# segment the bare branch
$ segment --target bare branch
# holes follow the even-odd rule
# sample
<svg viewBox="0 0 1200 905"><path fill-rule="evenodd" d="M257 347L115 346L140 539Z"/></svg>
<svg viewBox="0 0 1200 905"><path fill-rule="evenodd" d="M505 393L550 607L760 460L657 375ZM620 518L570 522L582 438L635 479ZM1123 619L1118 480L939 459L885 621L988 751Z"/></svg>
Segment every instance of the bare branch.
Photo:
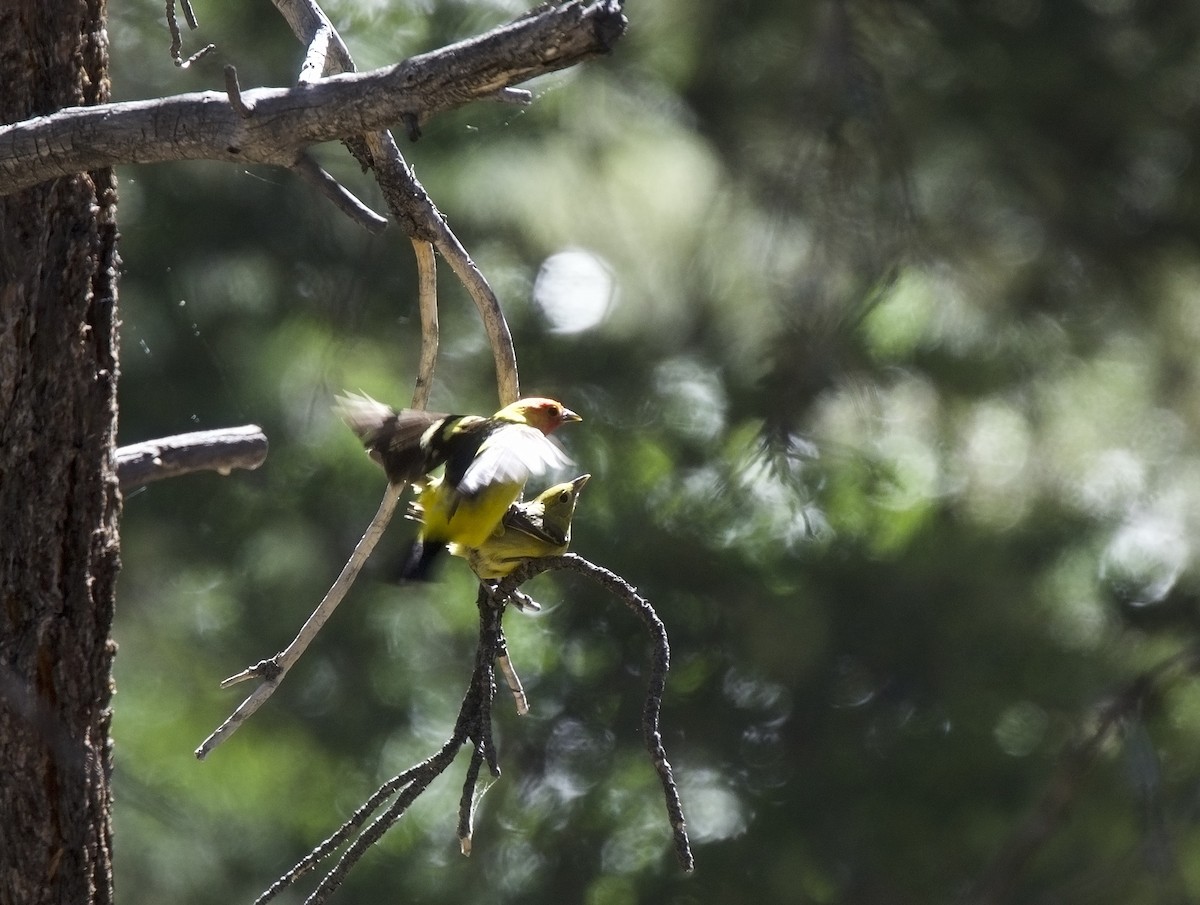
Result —
<svg viewBox="0 0 1200 905"><path fill-rule="evenodd" d="M341 827L303 858L290 870L278 879L256 899L255 905L263 905L291 885L344 844L388 798L424 775L427 765L432 762L441 762L441 758L451 747L453 739L444 745L442 751L431 759L418 764L399 774L380 787L367 801L360 805ZM454 744L451 755L457 751L458 744Z"/></svg>
<svg viewBox="0 0 1200 905"><path fill-rule="evenodd" d="M299 84L309 84L324 78L334 65L329 54L335 38L340 42L340 38L332 25L326 22L319 27L309 45L297 80ZM337 71L352 71L354 67L339 67ZM344 44L341 49L345 51Z"/></svg>
<svg viewBox="0 0 1200 905"><path fill-rule="evenodd" d="M412 404L413 408L426 409L433 382L439 345L439 318L437 296L436 258L433 246L427 241L413 237L412 242L417 263L419 303L422 342Z"/></svg>
<svg viewBox="0 0 1200 905"><path fill-rule="evenodd" d="M452 733L436 754L394 777L372 794L336 832L324 841L275 882L259 898L254 905L264 905L347 842L392 795L399 793L389 807L352 841L306 902L310 905L326 902L356 862L399 820L418 796L449 767L460 748L472 741L472 752L459 801L458 835L463 855L471 854L474 818L482 792L477 788L481 767L486 763L494 776L500 775L491 735L491 704L495 693L493 663L503 665L508 655L502 627L505 599L524 581L546 570L559 569L574 571L596 580L638 614L653 636L656 648L642 721L646 742L663 786L678 859L686 871L694 867L681 805L659 734L659 713L670 654L664 627L651 606L622 578L573 554L532 560L517 569L494 589L481 585L476 601L480 616L475 666Z"/></svg>
<svg viewBox="0 0 1200 905"><path fill-rule="evenodd" d="M126 492L152 482L200 471L216 471L226 476L234 469L257 469L265 459L268 451L268 441L261 428L255 425L188 433L121 447L117 451L117 467L121 490Z"/></svg>
<svg viewBox="0 0 1200 905"><path fill-rule="evenodd" d="M391 214L412 239L431 241L458 276L480 312L496 364L497 390L503 407L522 395L512 338L498 298L408 166L390 133L383 131L346 143L363 168L373 168ZM308 51L300 79L312 78L310 62L324 41L337 51L334 59L324 62L325 72L354 70L354 63L336 30L314 0L275 0L275 4ZM605 32L602 42L609 49L624 30L625 21L620 10L620 0L607 0L587 8L590 17L594 13L597 32ZM504 85L490 96L508 102L529 102L530 93ZM422 373L432 378L432 360L426 369L425 353L437 355L437 347L429 345L431 333L425 332L422 344ZM411 132L419 129L420 109L403 116ZM418 376L417 393L429 391ZM422 306L422 324L429 325L426 308ZM422 305L434 296L421 293ZM600 22L610 16L614 19L601 27ZM544 7L532 16L546 12Z"/></svg>
<svg viewBox="0 0 1200 905"><path fill-rule="evenodd" d="M262 679L260 685L242 703L195 751L196 758L203 760L217 746L235 732L273 693L291 667L300 657L339 604L373 550L390 520L404 487L389 484L378 511L335 582L288 647L268 660L264 660L221 682L223 688L253 678Z"/></svg>
<svg viewBox="0 0 1200 905"><path fill-rule="evenodd" d="M380 234L388 227L388 220L369 208L319 165L308 153L304 151L297 159L292 169L334 203L336 207L356 223L373 234Z"/></svg>
<svg viewBox="0 0 1200 905"><path fill-rule="evenodd" d="M546 570L565 569L582 574L596 581L617 597L641 619L654 642L654 653L643 711L643 741L662 785L669 820L672 827L677 860L686 872L695 868L681 803L662 741L659 724L662 698L670 656L669 645L665 628L651 605L643 598L621 577L574 554L540 558L527 561L498 583L494 592L495 597L502 600L522 583Z"/></svg>
<svg viewBox="0 0 1200 905"><path fill-rule="evenodd" d="M276 9L283 15L293 32L308 49L301 71L301 81L305 81L305 75L315 69L317 55L325 57L315 78L341 72L354 72L355 68L347 47L326 15L314 0L273 0Z"/></svg>
<svg viewBox="0 0 1200 905"><path fill-rule="evenodd" d="M445 222L439 218L434 243L470 294L482 319L494 355L500 403L505 406L521 397L515 353L509 329L496 295L464 248Z"/></svg>
<svg viewBox="0 0 1200 905"><path fill-rule="evenodd" d="M169 51L175 65L181 68L185 68L201 55L214 49L214 45L209 45L198 54L184 61L181 54L182 46L182 35L177 21L175 0L166 0L165 11L168 26L172 40ZM198 27L198 23L189 0L181 0L186 21L190 29L194 30Z"/></svg>
<svg viewBox="0 0 1200 905"><path fill-rule="evenodd" d="M56 177L123 164L192 159L208 159L290 166L305 146L381 129L411 113L424 118L488 96L502 89L608 51L626 25L617 0L573 1L562 6L544 6L536 13L484 34L370 73L348 73L290 89L264 88L241 93L255 114L247 120L239 116L222 93L206 92L146 101L68 108L54 114L0 127L0 194L7 194Z"/></svg>
<svg viewBox="0 0 1200 905"><path fill-rule="evenodd" d="M237 74L236 67L230 64L225 66L224 73L227 95L231 105L242 118L249 118L254 110L243 99Z"/></svg>
<svg viewBox="0 0 1200 905"><path fill-rule="evenodd" d="M498 298L405 162L390 133L385 131L366 135L367 156L358 158L364 165L372 167L391 213L407 234L430 242L441 253L470 294L481 316L494 357L501 406L519 399L519 381L513 344Z"/></svg>

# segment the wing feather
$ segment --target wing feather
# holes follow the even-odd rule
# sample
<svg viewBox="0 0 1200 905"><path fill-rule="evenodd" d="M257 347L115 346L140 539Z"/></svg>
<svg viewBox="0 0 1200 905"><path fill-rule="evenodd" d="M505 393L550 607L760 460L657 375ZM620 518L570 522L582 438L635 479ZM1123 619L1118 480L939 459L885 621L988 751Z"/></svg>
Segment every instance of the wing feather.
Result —
<svg viewBox="0 0 1200 905"><path fill-rule="evenodd" d="M528 478L571 465L573 461L557 444L538 429L525 424L509 424L494 430L480 446L478 452L464 473L456 488L459 493L469 497L494 483L523 484Z"/></svg>

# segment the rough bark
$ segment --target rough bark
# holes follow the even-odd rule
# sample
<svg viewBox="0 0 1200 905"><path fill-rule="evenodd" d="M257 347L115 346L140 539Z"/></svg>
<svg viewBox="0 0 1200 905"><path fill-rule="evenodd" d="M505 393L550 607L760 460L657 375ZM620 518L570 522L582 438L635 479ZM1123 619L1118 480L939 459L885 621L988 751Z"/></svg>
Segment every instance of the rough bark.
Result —
<svg viewBox="0 0 1200 905"><path fill-rule="evenodd" d="M0 744L0 903L62 902L74 905L111 902L110 771L111 625L118 560L117 525L120 504L114 458L117 357L115 182L109 169L60 178L0 199ZM0 123L108 101L105 0L6 0L0 6Z"/></svg>
<svg viewBox="0 0 1200 905"><path fill-rule="evenodd" d="M304 149L316 143L343 139L405 121L414 135L424 118L477 100L500 97L512 86L608 52L623 32L626 23L618 0L576 0L562 5L548 5L506 26L373 72L342 74L289 89L261 88L233 93L204 92L111 105L103 110L67 110L51 118L37 119L0 129L0 192L7 192L91 167L201 159L293 167Z"/></svg>

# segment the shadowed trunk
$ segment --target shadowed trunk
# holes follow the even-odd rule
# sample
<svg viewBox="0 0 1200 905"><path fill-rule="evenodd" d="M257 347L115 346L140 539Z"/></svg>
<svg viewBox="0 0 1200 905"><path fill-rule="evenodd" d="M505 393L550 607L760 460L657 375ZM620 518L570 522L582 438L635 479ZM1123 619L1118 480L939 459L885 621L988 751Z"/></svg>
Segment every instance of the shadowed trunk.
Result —
<svg viewBox="0 0 1200 905"><path fill-rule="evenodd" d="M112 901L110 806L111 625L118 560L117 522L120 506L114 463L117 359L115 181L108 169L58 180L0 199L0 816L0 902L108 903ZM108 100L105 0L8 0L0 8L0 122L8 123L70 106L94 104Z"/></svg>

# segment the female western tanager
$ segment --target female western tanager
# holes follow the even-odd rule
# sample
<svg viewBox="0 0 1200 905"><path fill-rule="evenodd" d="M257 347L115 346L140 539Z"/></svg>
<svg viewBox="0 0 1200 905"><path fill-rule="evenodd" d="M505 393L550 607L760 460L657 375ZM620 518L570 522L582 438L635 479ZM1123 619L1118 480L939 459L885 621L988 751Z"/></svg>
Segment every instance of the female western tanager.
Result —
<svg viewBox="0 0 1200 905"><path fill-rule="evenodd" d="M451 542L477 548L491 534L530 476L571 463L567 455L547 436L564 423L581 420L578 415L555 400L537 397L522 399L503 408L490 417L438 414L409 409L397 411L364 395L349 395L339 398L339 413L368 449L370 456L382 465L391 483L419 482L424 526L402 575L407 579L425 579L436 556ZM446 466L443 478L422 480L442 463Z"/></svg>
<svg viewBox="0 0 1200 905"><path fill-rule="evenodd" d="M560 555L566 552L570 544L572 520L581 490L591 477L586 473L571 481L554 485L529 501L512 505L492 533L478 547L468 547L454 542L448 547L451 554L466 558L471 568L482 581L504 578L526 559Z"/></svg>

